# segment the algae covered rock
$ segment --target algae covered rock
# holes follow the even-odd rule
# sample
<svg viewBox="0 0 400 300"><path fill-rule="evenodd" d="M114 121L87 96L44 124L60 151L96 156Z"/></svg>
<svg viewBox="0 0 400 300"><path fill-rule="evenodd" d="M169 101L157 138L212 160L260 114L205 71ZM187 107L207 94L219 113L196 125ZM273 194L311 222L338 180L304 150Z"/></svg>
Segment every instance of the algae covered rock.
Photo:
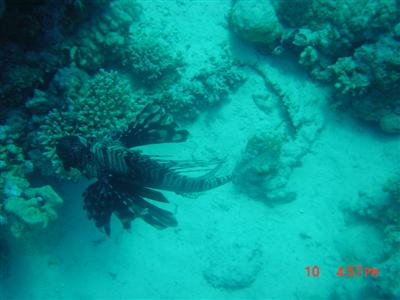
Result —
<svg viewBox="0 0 400 300"><path fill-rule="evenodd" d="M77 35L72 41L72 46L70 52L71 59L78 66L88 71L95 71L102 67L109 65L120 65L121 57L127 45L129 33L129 28L133 22L137 21L141 12L141 8L135 0L116 0L110 2L107 9L101 10L100 14L94 16L90 21L80 28Z"/></svg>
<svg viewBox="0 0 400 300"><path fill-rule="evenodd" d="M210 254L208 262L203 274L204 277L209 284L216 288L220 288L230 290L242 289L250 286L256 279L263 266L263 253L261 247L256 244L251 244L244 242L235 242L231 244L225 244L217 245Z"/></svg>
<svg viewBox="0 0 400 300"><path fill-rule="evenodd" d="M272 50L277 46L283 31L282 27L276 15L275 10L271 3L267 0L262 1L254 0L237 0L230 12L230 24L234 32L245 40L252 42L264 44L268 48Z"/></svg>
<svg viewBox="0 0 400 300"><path fill-rule="evenodd" d="M296 193L287 185L293 171L301 162L302 157L309 151L324 125L325 95L318 87L311 83L297 78L293 80L276 72L271 67L261 66L255 68L265 81L266 90L257 90L257 94L253 94L253 99L258 108L265 113L269 122L269 126L249 136L248 141L241 158L237 163L233 175L233 182L238 189L251 197L265 202L269 205L291 202L296 198ZM280 77L282 82L276 81ZM292 85L291 89L285 88Z"/></svg>
<svg viewBox="0 0 400 300"><path fill-rule="evenodd" d="M380 248L381 252L381 256L374 259L374 263L378 262L376 266L379 270L379 277L369 282L368 283L368 288L378 294L380 299L398 299L400 295L400 283L398 279L400 275L400 176L398 173L390 177L384 185L382 190L386 193L372 196L363 192L359 192L359 201L353 204L353 207L349 207L349 216L355 216L356 220L360 217L368 221L369 226L373 226L373 229L379 232L379 237L380 241L384 247L374 247L373 253ZM371 255L368 251L362 261L366 261ZM371 234L370 230L366 240L371 241Z"/></svg>
<svg viewBox="0 0 400 300"><path fill-rule="evenodd" d="M199 70L192 75L188 76L183 76L181 80L174 84L170 85L168 89L162 92L156 101L161 105L177 119L187 121L193 121L198 117L200 113L206 110L220 105L245 82L246 78L240 67L239 63L233 59L230 52L223 49L222 55L214 56L207 60Z"/></svg>
<svg viewBox="0 0 400 300"><path fill-rule="evenodd" d="M9 274L10 262L11 252L8 245L7 240L1 237L0 238L0 279L4 281Z"/></svg>
<svg viewBox="0 0 400 300"><path fill-rule="evenodd" d="M285 149L284 151L285 140L279 135L268 132L264 132L255 135L250 138L247 144L241 159L237 164L234 171L234 177L233 181L238 189L253 198L262 200L270 204L289 202L295 199L296 195L292 192L285 189L287 182L292 170L291 166L285 162Z"/></svg>
<svg viewBox="0 0 400 300"><path fill-rule="evenodd" d="M18 197L13 196L8 198L5 203L5 210L10 213L18 217L23 222L30 225L36 225L40 224L43 228L47 227L49 222L57 218L57 214L55 208L64 202L61 198L49 185L38 188L28 188Z"/></svg>
<svg viewBox="0 0 400 300"><path fill-rule="evenodd" d="M390 113L385 115L379 121L380 128L384 131L388 133L400 133L400 114Z"/></svg>

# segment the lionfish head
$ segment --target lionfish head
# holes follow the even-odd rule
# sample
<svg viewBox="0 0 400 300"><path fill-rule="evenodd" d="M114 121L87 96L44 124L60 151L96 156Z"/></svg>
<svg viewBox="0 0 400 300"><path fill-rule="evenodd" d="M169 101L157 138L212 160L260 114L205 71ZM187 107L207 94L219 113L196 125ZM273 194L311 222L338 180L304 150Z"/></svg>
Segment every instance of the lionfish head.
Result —
<svg viewBox="0 0 400 300"><path fill-rule="evenodd" d="M82 169L81 162L83 161L83 157L86 155L88 144L87 140L81 137L77 136L64 136L58 140L56 147L56 152L60 159L62 160L64 168L68 171L72 168Z"/></svg>

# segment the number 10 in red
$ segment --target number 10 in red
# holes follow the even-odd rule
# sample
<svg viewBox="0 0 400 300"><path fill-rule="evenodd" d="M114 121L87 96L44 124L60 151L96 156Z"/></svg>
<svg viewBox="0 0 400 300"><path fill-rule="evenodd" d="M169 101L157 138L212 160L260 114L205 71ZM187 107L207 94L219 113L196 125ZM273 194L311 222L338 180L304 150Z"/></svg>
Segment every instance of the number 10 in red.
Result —
<svg viewBox="0 0 400 300"><path fill-rule="evenodd" d="M307 277L313 276L314 277L318 277L320 274L320 268L317 266L315 266L311 268L309 266L305 268L307 272Z"/></svg>

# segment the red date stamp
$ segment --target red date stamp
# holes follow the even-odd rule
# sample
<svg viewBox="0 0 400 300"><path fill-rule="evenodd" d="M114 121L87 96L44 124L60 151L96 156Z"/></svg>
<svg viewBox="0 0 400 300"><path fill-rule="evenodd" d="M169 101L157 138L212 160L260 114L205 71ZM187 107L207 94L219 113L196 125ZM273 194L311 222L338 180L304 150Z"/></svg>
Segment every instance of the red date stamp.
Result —
<svg viewBox="0 0 400 300"><path fill-rule="evenodd" d="M348 266L346 267L340 266L335 274L339 277L370 277L375 278L373 277L378 277L379 273L379 269L377 268L370 267L356 266ZM307 277L319 277L321 273L321 271L319 266L314 266L312 267L308 266L304 269L306 270Z"/></svg>

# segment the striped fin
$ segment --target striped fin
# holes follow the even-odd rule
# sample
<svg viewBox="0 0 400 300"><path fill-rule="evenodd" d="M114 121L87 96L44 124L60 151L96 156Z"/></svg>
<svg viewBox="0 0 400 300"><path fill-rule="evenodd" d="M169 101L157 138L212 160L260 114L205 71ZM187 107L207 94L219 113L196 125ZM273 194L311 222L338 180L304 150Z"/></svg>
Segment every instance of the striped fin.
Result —
<svg viewBox="0 0 400 300"><path fill-rule="evenodd" d="M178 126L174 121L171 115L166 113L159 105L152 104L148 104L137 116L135 121L130 124L127 130L120 135L119 140L123 145L129 148L142 145L162 143L182 142L187 140L189 134L187 130L181 129Z"/></svg>
<svg viewBox="0 0 400 300"><path fill-rule="evenodd" d="M172 164L174 162L168 162L169 166L163 170L164 174L162 178L162 182L157 186L148 185L151 187L173 191L177 193L194 193L209 190L224 184L231 180L231 175L221 176L217 176L216 174L221 168L223 164L223 160L215 160L208 163L202 162L199 167L197 162L191 163L189 162ZM205 170L209 171L206 174L195 177L191 177L184 175L186 173L203 171ZM215 166L214 167L210 170L211 166Z"/></svg>
<svg viewBox="0 0 400 300"><path fill-rule="evenodd" d="M112 213L113 213L116 202L119 200L119 195L115 194L110 185L106 181L99 180L89 186L85 191L83 195L84 199L84 208L87 212L89 220L93 219L96 225L99 229L103 229L107 235L110 235L110 222Z"/></svg>
<svg viewBox="0 0 400 300"><path fill-rule="evenodd" d="M152 160L154 160L163 165L168 166L169 170L175 171L181 174L188 173L195 173L199 172L201 173L208 172L215 169L215 167L221 165L223 161L219 159L209 160L208 161L202 160L165 160L156 158ZM153 156L150 157L153 158Z"/></svg>
<svg viewBox="0 0 400 300"><path fill-rule="evenodd" d="M186 193L193 193L200 192L212 189L225 184L232 180L230 175L219 177L212 176L205 176L194 178L184 176L180 176L173 179L169 184L172 187L169 189L179 194Z"/></svg>
<svg viewBox="0 0 400 300"><path fill-rule="evenodd" d="M127 178L120 181L131 182L139 186L171 191L181 193L190 193L203 191L211 189L230 181L231 176L216 176L216 172L222 167L222 160L216 160L209 163L205 163L198 165L198 162L191 163L189 162L182 162L153 160L151 156L134 153L132 149L132 154L127 163L132 173ZM194 171L202 175L195 177L190 177L183 174Z"/></svg>
<svg viewBox="0 0 400 300"><path fill-rule="evenodd" d="M168 227L175 227L178 223L176 219L172 213L149 203L139 196L135 196L133 200L135 203L137 205L144 209L144 212L141 217L149 224L159 229L164 229Z"/></svg>
<svg viewBox="0 0 400 300"><path fill-rule="evenodd" d="M92 146L91 151L98 164L103 168L111 172L119 174L127 174L129 170L126 159L130 154L126 148L116 145L112 146L108 146L103 143L97 143Z"/></svg>
<svg viewBox="0 0 400 300"><path fill-rule="evenodd" d="M142 183L147 187L171 191L178 193L193 193L200 192L212 189L222 185L230 181L231 179L231 175L223 176L218 177L214 175L212 171L205 175L198 177L193 177L185 176L173 171L167 171L163 177L161 182L156 183L150 181L147 183Z"/></svg>
<svg viewBox="0 0 400 300"><path fill-rule="evenodd" d="M87 212L89 219L93 219L97 227L104 230L107 235L111 234L110 222L112 214L115 214L122 224L124 229L130 229L132 221L137 217L141 217L149 224L159 229L163 229L168 227L177 225L177 221L171 212L160 208L148 202L142 198L140 194L144 194L150 199L167 202L166 198L161 193L142 187L137 187L137 189L129 189L112 176L104 176L87 188L83 195L84 199L84 208Z"/></svg>
<svg viewBox="0 0 400 300"><path fill-rule="evenodd" d="M170 203L169 202L165 196L160 192L141 186L135 185L135 183L128 179L126 179L122 177L113 176L110 178L110 182L113 187L113 188L128 194L136 194L142 197L160 202L166 203Z"/></svg>
<svg viewBox="0 0 400 300"><path fill-rule="evenodd" d="M144 187L143 187L136 193L141 196L145 198L146 198L160 202L168 203L169 202L165 196L160 192Z"/></svg>

